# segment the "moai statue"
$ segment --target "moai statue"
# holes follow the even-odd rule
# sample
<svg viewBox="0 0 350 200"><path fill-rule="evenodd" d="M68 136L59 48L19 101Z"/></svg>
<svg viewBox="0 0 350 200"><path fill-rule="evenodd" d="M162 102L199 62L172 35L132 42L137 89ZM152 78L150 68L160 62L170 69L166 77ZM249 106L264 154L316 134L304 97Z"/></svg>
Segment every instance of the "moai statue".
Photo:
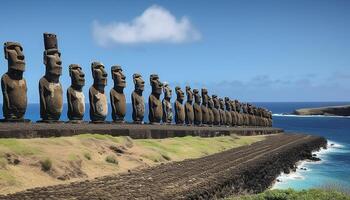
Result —
<svg viewBox="0 0 350 200"><path fill-rule="evenodd" d="M220 119L220 124L222 125L226 125L226 121L225 108L224 100L221 98L219 98L220 108L219 107Z"/></svg>
<svg viewBox="0 0 350 200"><path fill-rule="evenodd" d="M115 123L125 123L124 118L126 114L126 100L124 92L124 88L126 87L126 82L125 80L126 78L121 67L122 66L116 65L111 67L111 71L113 82L114 80L114 85L112 89L110 91L110 99L112 111L112 118Z"/></svg>
<svg viewBox="0 0 350 200"><path fill-rule="evenodd" d="M27 87L26 80L22 77L25 70L25 63L22 46L16 42L5 42L4 45L4 52L5 58L8 62L8 71L3 75L1 79L1 83L3 98L3 115L5 119L1 121L11 121L28 122L30 121L23 118L25 114L27 106Z"/></svg>
<svg viewBox="0 0 350 200"><path fill-rule="evenodd" d="M63 92L61 82L60 84L59 79L62 73L62 69L61 65L62 63L60 58L61 54L58 49L57 38L55 34L49 33L44 33L44 39L45 49L43 59L46 69L45 75L40 79L39 83L40 105L40 114L41 120L38 122L58 122L63 108Z"/></svg>
<svg viewBox="0 0 350 200"><path fill-rule="evenodd" d="M231 112L230 110L232 122L232 126L237 126L238 124L238 116L236 110L236 106L234 101L230 100L229 102L231 106Z"/></svg>
<svg viewBox="0 0 350 200"><path fill-rule="evenodd" d="M159 77L159 76L155 74L151 74L153 75L150 75L150 83L152 87L152 92L150 96L149 97L149 103L148 101L149 107L149 122L152 124L160 124L163 114L162 103L160 99L160 95L162 94L162 90L163 84L160 82Z"/></svg>
<svg viewBox="0 0 350 200"><path fill-rule="evenodd" d="M202 124L208 124L209 119L208 104L208 93L207 89L203 88L201 89L202 99L201 111L202 113Z"/></svg>
<svg viewBox="0 0 350 200"><path fill-rule="evenodd" d="M236 114L237 112L236 116L237 114L237 125L240 126L244 125L243 122L244 118L243 120L243 116L241 112L241 103L237 100L235 100Z"/></svg>
<svg viewBox="0 0 350 200"><path fill-rule="evenodd" d="M194 114L192 102L193 102L193 94L190 87L188 86L186 86L186 90L187 100L185 104L185 123L188 125L192 125L194 121Z"/></svg>
<svg viewBox="0 0 350 200"><path fill-rule="evenodd" d="M177 97L177 98L174 104L175 110L175 123L179 125L183 125L185 121L185 109L183 104L184 98L184 93L181 89L181 88L177 86L175 89L175 90Z"/></svg>
<svg viewBox="0 0 350 200"><path fill-rule="evenodd" d="M105 70L105 68L103 64L99 62L93 62L91 65L92 74L94 81L93 85L90 87L89 92L90 115L90 119L92 123L104 123L105 120L108 112L107 99L104 89L107 84L107 74Z"/></svg>
<svg viewBox="0 0 350 200"><path fill-rule="evenodd" d="M256 119L254 115L254 106L250 104L248 104L248 111L250 119L249 122L250 120L250 125L252 126L256 126Z"/></svg>
<svg viewBox="0 0 350 200"><path fill-rule="evenodd" d="M71 85L67 90L67 96L68 110L67 115L70 122L74 123L78 123L82 122L85 111L85 97L83 93L82 89L85 84L85 75L83 72L81 67L77 64L73 64L69 65L69 74L71 78Z"/></svg>
<svg viewBox="0 0 350 200"><path fill-rule="evenodd" d="M225 109L226 124L228 126L233 126L231 112L231 108L230 99L227 97L224 98L225 104L226 111Z"/></svg>
<svg viewBox="0 0 350 200"><path fill-rule="evenodd" d="M173 119L173 115L171 102L172 94L172 90L168 84L166 83L164 83L163 89L164 95L164 99L162 100L163 114L163 123L167 124L171 124Z"/></svg>
<svg viewBox="0 0 350 200"><path fill-rule="evenodd" d="M141 124L143 123L145 108L144 99L142 95L144 88L145 83L140 74L135 73L134 75L133 73L133 80L135 87L134 91L133 91L131 96L133 109L132 114L133 122L137 124Z"/></svg>
<svg viewBox="0 0 350 200"><path fill-rule="evenodd" d="M213 109L214 107L214 103L211 97L208 95L208 113L209 119L208 117L208 122L207 124L211 126L213 125L214 119Z"/></svg>
<svg viewBox="0 0 350 200"><path fill-rule="evenodd" d="M273 124L272 111L268 111L268 126L271 127L272 127Z"/></svg>
<svg viewBox="0 0 350 200"><path fill-rule="evenodd" d="M242 104L243 117L244 121L243 119L243 123L245 126L249 126L249 118L247 108L247 104L245 103Z"/></svg>
<svg viewBox="0 0 350 200"><path fill-rule="evenodd" d="M214 116L213 124L216 125L220 125L220 110L219 112L220 106L220 102L218 98L217 99L217 95L212 95L212 99L214 104L214 106L212 110L213 110L213 118Z"/></svg>
<svg viewBox="0 0 350 200"><path fill-rule="evenodd" d="M198 90L196 89L194 89L193 92L195 100L193 105L194 117L194 124L197 125L201 125L202 123L202 116L201 101L201 97Z"/></svg>

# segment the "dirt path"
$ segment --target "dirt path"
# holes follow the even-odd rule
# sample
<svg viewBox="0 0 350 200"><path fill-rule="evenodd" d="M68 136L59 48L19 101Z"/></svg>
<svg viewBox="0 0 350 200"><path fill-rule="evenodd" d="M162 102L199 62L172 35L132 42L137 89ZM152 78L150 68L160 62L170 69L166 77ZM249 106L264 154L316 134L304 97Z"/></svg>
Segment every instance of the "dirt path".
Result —
<svg viewBox="0 0 350 200"><path fill-rule="evenodd" d="M206 199L225 196L233 193L248 192L258 192L268 188L278 175L283 171L289 170L297 161L311 157L311 151L325 145L326 141L322 138L304 135L280 134L271 136L266 140L220 153L201 158L166 164L151 168L116 176L109 176L83 182L78 182L74 183L43 188L36 188L6 196L0 197L0 199L105 199Z"/></svg>

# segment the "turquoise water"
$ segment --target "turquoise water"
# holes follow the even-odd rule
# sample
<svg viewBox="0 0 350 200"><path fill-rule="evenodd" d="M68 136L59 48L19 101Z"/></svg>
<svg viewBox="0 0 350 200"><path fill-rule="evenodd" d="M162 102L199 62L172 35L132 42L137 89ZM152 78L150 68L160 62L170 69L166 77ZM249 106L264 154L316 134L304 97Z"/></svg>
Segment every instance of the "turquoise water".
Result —
<svg viewBox="0 0 350 200"><path fill-rule="evenodd" d="M302 189L321 186L329 184L335 184L350 188L350 117L326 117L322 116L314 117L286 115L286 113L290 113L294 110L300 108L350 104L349 102L317 102L297 103L289 102L287 103L256 103L254 104L268 108L274 113L274 126L282 128L287 132L297 132L323 136L329 140L329 144L334 144L333 146L329 146L329 148L318 153L318 156L323 160L320 162L302 162L299 167L307 168L307 170L301 170L299 169L294 173L287 175L282 175L278 178L283 182L279 182L274 185L274 188L289 188ZM29 104L26 113L26 118L30 119L33 121L39 120L39 104ZM127 121L131 121L131 105L127 104L127 114L125 118ZM61 120L67 120L66 112L68 107L64 104ZM84 119L89 120L89 108L87 103ZM148 120L147 116L148 110L146 105L145 122L149 121ZM111 120L111 116L108 116L107 120ZM0 113L0 118L2 118L2 113Z"/></svg>
<svg viewBox="0 0 350 200"><path fill-rule="evenodd" d="M285 113L290 113L296 108L324 106L329 105L339 105L350 104L345 102L339 103L264 103L258 104L264 106L272 110L274 114L274 126L283 128L288 132L298 132L324 136L328 141L328 149L316 153L321 160L320 162L301 162L298 167L295 173L287 174L282 174L278 179L282 181L275 184L272 188L281 189L291 188L298 189L303 189L333 185L339 186L345 188L350 188L350 117L333 117L317 116L313 117L307 116L301 116L285 115ZM306 170L299 169L301 168L306 168Z"/></svg>

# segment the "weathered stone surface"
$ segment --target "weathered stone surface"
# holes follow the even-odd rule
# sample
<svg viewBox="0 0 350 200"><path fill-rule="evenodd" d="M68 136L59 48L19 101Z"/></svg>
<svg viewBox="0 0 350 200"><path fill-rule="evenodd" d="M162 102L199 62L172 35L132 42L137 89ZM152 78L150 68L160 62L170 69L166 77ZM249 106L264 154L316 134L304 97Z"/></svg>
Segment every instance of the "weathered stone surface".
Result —
<svg viewBox="0 0 350 200"><path fill-rule="evenodd" d="M194 117L193 104L192 106L193 100L193 94L191 90L191 88L190 86L186 86L186 90L187 100L185 104L185 121L187 125L192 125L194 122Z"/></svg>
<svg viewBox="0 0 350 200"><path fill-rule="evenodd" d="M157 74L153 74L151 75L150 76L150 84L152 88L152 92L149 98L148 105L149 103L149 122L152 124L158 124L160 123L162 119L163 113L162 103L160 99L160 95L162 94L162 89L163 85L159 79L159 77Z"/></svg>
<svg viewBox="0 0 350 200"><path fill-rule="evenodd" d="M220 110L219 112L220 106L220 102L218 98L217 99L217 95L212 95L212 99L214 104L214 106L212 110L213 110L214 121L213 122L214 125L220 125Z"/></svg>
<svg viewBox="0 0 350 200"><path fill-rule="evenodd" d="M219 107L220 119L220 124L222 125L226 125L226 121L225 108L224 100L221 98L219 98L220 108Z"/></svg>
<svg viewBox="0 0 350 200"><path fill-rule="evenodd" d="M133 111L132 112L132 116L134 123L143 123L145 108L144 98L143 98L142 94L144 90L145 83L140 74L135 73L134 75L133 73L133 80L135 88L134 89L131 96L132 102Z"/></svg>
<svg viewBox="0 0 350 200"><path fill-rule="evenodd" d="M236 111L236 109L235 102L231 100L229 102L231 106L231 112L232 126L237 126L238 124L238 115Z"/></svg>
<svg viewBox="0 0 350 200"><path fill-rule="evenodd" d="M183 104L184 98L184 93L179 86L175 87L175 91L177 96L176 100L174 104L175 110L175 123L181 125L183 125L185 121L185 109Z"/></svg>
<svg viewBox="0 0 350 200"><path fill-rule="evenodd" d="M208 116L209 114L208 123L206 124L211 125L213 125L214 121L214 115L213 113L214 103L211 97L208 95Z"/></svg>
<svg viewBox="0 0 350 200"><path fill-rule="evenodd" d="M195 100L193 105L194 117L194 124L197 125L201 125L202 123L202 116L201 101L201 97L198 90L196 89L193 90L194 98Z"/></svg>
<svg viewBox="0 0 350 200"><path fill-rule="evenodd" d="M208 102L208 92L206 88L202 88L201 90L202 98L201 113L202 111L202 124L208 124L209 119Z"/></svg>
<svg viewBox="0 0 350 200"><path fill-rule="evenodd" d="M90 117L91 122L98 123L104 122L107 116L108 110L107 102L107 98L104 90L106 85L107 85L107 74L105 70L105 68L103 64L99 62L93 62L91 65L92 74L94 81L93 85L90 87L89 92Z"/></svg>
<svg viewBox="0 0 350 200"><path fill-rule="evenodd" d="M166 83L164 83L163 89L164 95L164 99L162 100L163 114L163 123L170 124L172 123L173 117L173 113L172 108L171 101L170 101L172 97L172 90L168 84Z"/></svg>
<svg viewBox="0 0 350 200"><path fill-rule="evenodd" d="M244 120L243 115L241 111L242 105L241 107L241 103L237 100L235 100L236 111L237 115L237 120L238 118L237 122L238 126L243 126L244 124Z"/></svg>
<svg viewBox="0 0 350 200"><path fill-rule="evenodd" d="M227 126L231 126L233 125L231 113L231 108L230 99L227 97L226 96L224 100L225 102L225 108L226 108L225 112L226 124Z"/></svg>
<svg viewBox="0 0 350 200"><path fill-rule="evenodd" d="M85 84L85 75L81 67L77 64L71 64L69 67L69 74L71 78L71 85L67 90L67 96L68 110L67 114L68 118L71 122L79 122L84 119L83 118L85 111L85 97L83 93L82 89Z"/></svg>
<svg viewBox="0 0 350 200"><path fill-rule="evenodd" d="M4 45L4 52L5 58L8 62L8 68L7 72L3 75L1 79L1 83L3 98L3 111L4 121L25 121L24 118L27 106L27 87L26 80L22 77L25 70L25 58L21 44L14 42L5 42Z"/></svg>
<svg viewBox="0 0 350 200"><path fill-rule="evenodd" d="M49 33L44 33L44 41L45 47L44 56L44 63L46 67L45 75L40 79L39 83L40 105L40 116L43 122L54 122L59 120L63 107L63 92L61 82L60 84L59 79L62 73L62 69L61 65L62 63L60 58L61 54L58 49L57 38L55 34Z"/></svg>
<svg viewBox="0 0 350 200"><path fill-rule="evenodd" d="M126 114L126 100L124 92L124 88L126 87L126 82L125 80L126 78L120 65L115 65L111 67L111 70L112 78L114 82L114 86L110 91L110 99L112 111L112 118L114 122L121 123L125 123L124 118Z"/></svg>

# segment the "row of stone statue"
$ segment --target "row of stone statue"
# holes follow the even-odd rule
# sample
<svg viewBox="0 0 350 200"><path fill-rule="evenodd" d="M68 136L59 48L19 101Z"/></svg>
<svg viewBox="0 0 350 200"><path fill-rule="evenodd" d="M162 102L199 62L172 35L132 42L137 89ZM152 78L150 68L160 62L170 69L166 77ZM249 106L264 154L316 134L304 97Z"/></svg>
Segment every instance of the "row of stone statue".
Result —
<svg viewBox="0 0 350 200"><path fill-rule="evenodd" d="M271 113L264 109L255 107L249 104L242 104L237 101L232 101L227 98L223 99L219 98L215 95L209 96L206 89L201 89L201 96L196 88L192 91L190 87L186 87L187 101L183 105L184 97L184 93L179 86L175 90L177 97L175 103L175 120L176 124L192 124L199 125L203 124L214 125L223 125L232 126L236 125L259 126L272 126L272 120ZM3 109L4 121L10 122L29 121L24 119L27 105L27 89L26 82L22 75L25 70L25 64L22 46L18 43L14 42L5 42L4 47L5 57L8 61L8 71L2 77L1 82L3 97ZM45 49L43 55L43 60L46 67L45 75L39 80L40 106L40 122L58 122L63 108L63 91L62 86L59 81L62 71L61 55L58 47L56 35L51 33L44 33L44 43ZM150 84L152 87L152 92L149 98L149 119L150 123L171 123L173 119L172 105L170 101L172 95L172 91L168 84L163 85L156 74L150 75ZM93 62L91 65L92 74L94 82L89 91L90 119L94 123L104 122L108 113L107 98L104 90L107 83L107 75L104 65L99 62ZM85 111L85 99L82 89L85 84L85 76L80 66L72 63L69 67L69 72L71 79L71 86L67 89L68 117L70 121L78 123L82 121ZM110 92L110 99L112 110L112 117L114 122L124 122L124 118L126 113L126 99L123 91L126 86L125 76L121 67L117 65L111 67L111 72L114 85ZM134 74L133 77L135 88L131 96L133 109L132 116L134 123L143 123L145 107L144 100L142 94L144 90L144 82L140 74ZM164 98L161 102L160 96L164 90Z"/></svg>

